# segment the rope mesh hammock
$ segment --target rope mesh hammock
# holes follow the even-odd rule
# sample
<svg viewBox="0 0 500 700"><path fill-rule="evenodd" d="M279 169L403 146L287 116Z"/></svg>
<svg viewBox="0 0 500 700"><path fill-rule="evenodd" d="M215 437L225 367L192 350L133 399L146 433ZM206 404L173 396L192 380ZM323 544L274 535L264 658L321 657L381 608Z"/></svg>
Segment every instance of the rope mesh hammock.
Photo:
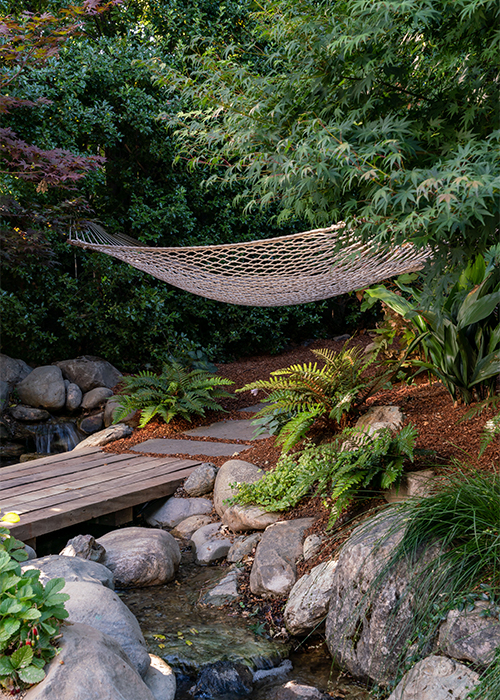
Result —
<svg viewBox="0 0 500 700"><path fill-rule="evenodd" d="M418 250L411 244L387 248L377 248L368 244L347 242L342 223L326 228L270 239L239 243L204 246L155 248L144 246L124 234L110 235L97 225L87 221L86 230L70 234L69 244L110 255L161 280L198 295L228 303L251 306L280 306L300 304L332 297L365 287L403 273L420 269L430 254L429 250Z"/></svg>

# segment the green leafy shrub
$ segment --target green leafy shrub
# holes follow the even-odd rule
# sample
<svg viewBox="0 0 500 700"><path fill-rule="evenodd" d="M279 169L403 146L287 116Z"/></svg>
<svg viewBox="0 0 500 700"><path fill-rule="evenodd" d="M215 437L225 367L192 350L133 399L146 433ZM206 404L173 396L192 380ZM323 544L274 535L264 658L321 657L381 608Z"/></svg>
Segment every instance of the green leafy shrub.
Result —
<svg viewBox="0 0 500 700"><path fill-rule="evenodd" d="M485 423L481 437L479 456L482 456L488 447L495 439L500 437L500 395L498 394L489 397L483 401L476 404L465 414L462 420L467 420L480 414L486 409L492 409L499 412Z"/></svg>
<svg viewBox="0 0 500 700"><path fill-rule="evenodd" d="M374 363L374 358L366 357L360 347L349 348L345 345L341 352L337 353L328 349L319 349L311 351L326 364L319 368L317 362L300 365L294 365L272 372L269 380L259 380L246 385L237 391L262 390L268 394L264 402L270 404L256 413L256 421L260 424L262 418L268 415L276 417L280 414L289 417L279 429L277 441L282 444L284 451L288 450L303 438L318 418L323 418L337 426L341 424L344 417L362 404L367 397L386 383L393 370L380 370L373 376L363 377L365 371Z"/></svg>
<svg viewBox="0 0 500 700"><path fill-rule="evenodd" d="M165 364L162 373L158 375L148 371L140 372L136 375L123 377L124 393L115 396L119 403L114 414L114 423L118 422L132 411L141 410L141 416L139 427L143 427L158 413L168 424L176 415L191 421L192 414L205 415L205 409L214 410L223 410L216 399L231 397L221 386L233 384L231 380L211 374L204 370L188 370L175 360L169 364Z"/></svg>
<svg viewBox="0 0 500 700"><path fill-rule="evenodd" d="M51 579L44 587L39 581L40 571L31 569L22 574L19 562L27 559L24 544L10 535L8 528L0 527L0 686L11 691L16 691L43 680L45 676L44 666L58 652L53 642L59 630L60 622L69 615L64 607L64 602L69 599L68 595L60 592L64 585L64 578Z"/></svg>
<svg viewBox="0 0 500 700"><path fill-rule="evenodd" d="M365 291L370 298L379 299L412 323L417 330L427 356L427 361L414 361L415 365L427 370L440 379L455 401L462 401L467 404L493 394L497 376L500 372L500 319L498 312L500 301L500 245L492 247L485 256L480 255L469 264L443 298L439 296L430 302L425 299L421 291L398 282L398 287L408 295L407 299L381 285Z"/></svg>
<svg viewBox="0 0 500 700"><path fill-rule="evenodd" d="M416 435L416 428L409 424L396 434L387 429L371 435L359 429L345 429L332 443L316 446L310 444L298 453L282 455L274 470L268 472L257 482L250 484L238 484L239 491L232 501L241 505L254 504L272 511L286 510L293 507L304 497L312 493L330 497L334 500L332 518L339 516L342 510L361 492L365 496L370 492L378 492L399 483L403 470L404 459L413 460Z"/></svg>

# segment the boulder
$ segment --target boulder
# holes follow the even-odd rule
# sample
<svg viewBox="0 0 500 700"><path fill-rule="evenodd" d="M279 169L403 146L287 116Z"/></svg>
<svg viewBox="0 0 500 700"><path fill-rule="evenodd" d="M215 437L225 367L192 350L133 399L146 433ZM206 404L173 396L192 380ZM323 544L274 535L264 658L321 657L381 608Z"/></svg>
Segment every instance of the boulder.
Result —
<svg viewBox="0 0 500 700"><path fill-rule="evenodd" d="M417 663L410 671L406 673L388 700L465 700L471 691L479 683L479 675L464 665L445 657L432 655Z"/></svg>
<svg viewBox="0 0 500 700"><path fill-rule="evenodd" d="M150 659L151 663L144 677L144 682L150 690L155 700L174 700L176 692L176 678L172 669L164 660L157 656L150 654ZM137 698L137 700L142 700L142 698Z"/></svg>
<svg viewBox="0 0 500 700"><path fill-rule="evenodd" d="M207 515L193 515L177 524L175 528L170 531L173 536L182 540L189 541L194 532L206 525L210 524L213 522L211 517Z"/></svg>
<svg viewBox="0 0 500 700"><path fill-rule="evenodd" d="M232 568L212 587L202 593L199 599L199 603L205 606L218 607L236 600L240 597L237 586L238 579L242 572L235 568Z"/></svg>
<svg viewBox="0 0 500 700"><path fill-rule="evenodd" d="M91 356L82 356L75 359L62 361L55 364L62 370L64 378L69 379L70 382L77 384L84 393L88 392L95 388L104 387L111 389L121 380L122 374L108 362L97 357Z"/></svg>
<svg viewBox="0 0 500 700"><path fill-rule="evenodd" d="M187 499L171 497L166 500L157 501L149 505L144 514L145 519L148 524L154 527L165 528L174 528L177 524L191 516L196 515L207 515L212 511L213 505L210 500L202 498L187 498Z"/></svg>
<svg viewBox="0 0 500 700"><path fill-rule="evenodd" d="M313 533L307 537L304 541L303 546L303 557L306 562L311 559L317 555L321 550L323 539L320 535Z"/></svg>
<svg viewBox="0 0 500 700"><path fill-rule="evenodd" d="M272 684L274 685L279 682L284 682L287 676L292 672L293 668L292 662L288 659L285 659L280 665L269 669L261 669L254 672L253 678L254 688L258 688L267 685Z"/></svg>
<svg viewBox="0 0 500 700"><path fill-rule="evenodd" d="M233 496L237 493L237 489L232 489L229 484L238 483L253 483L263 476L264 471L258 467L246 461L235 459L231 459L224 463L218 472L214 486L214 507L221 518L229 506L225 501Z"/></svg>
<svg viewBox="0 0 500 700"><path fill-rule="evenodd" d="M23 360L10 358L10 357L0 352L0 380L8 384L11 388L24 379L33 370Z"/></svg>
<svg viewBox="0 0 500 700"><path fill-rule="evenodd" d="M403 473L400 484L396 487L392 487L384 492L385 500L389 503L393 503L403 501L413 497L425 497L430 495L435 487L435 471L430 469L414 472Z"/></svg>
<svg viewBox="0 0 500 700"><path fill-rule="evenodd" d="M262 533L258 532L247 536L240 536L235 539L227 555L227 560L232 563L239 563L247 556L252 553L255 548L256 548L262 537Z"/></svg>
<svg viewBox="0 0 500 700"><path fill-rule="evenodd" d="M103 411L85 418L81 421L79 425L79 429L84 433L89 435L95 433L99 431L103 428Z"/></svg>
<svg viewBox="0 0 500 700"><path fill-rule="evenodd" d="M23 445L11 442L7 442L0 445L0 457L13 458L21 456L25 450L25 448Z"/></svg>
<svg viewBox="0 0 500 700"><path fill-rule="evenodd" d="M46 678L40 683L30 688L24 696L25 700L161 700L152 693L133 667L129 658L117 641L110 636L86 624L75 623L62 628L62 638L59 643L59 652L45 668Z"/></svg>
<svg viewBox="0 0 500 700"><path fill-rule="evenodd" d="M45 585L48 580L59 577L64 578L66 582L80 582L96 584L100 584L112 590L114 589L114 578L112 572L107 568L99 563L74 557L70 557L59 555L48 555L43 557L32 559L22 565L22 570L37 569L41 572L39 580Z"/></svg>
<svg viewBox="0 0 500 700"><path fill-rule="evenodd" d="M3 411L8 404L10 398L11 388L9 384L5 380L0 380L0 411Z"/></svg>
<svg viewBox="0 0 500 700"><path fill-rule="evenodd" d="M249 668L241 664L228 661L219 661L202 669L193 692L194 699L213 700L219 700L220 696L229 695L238 697L247 695L251 693L253 686L253 675Z"/></svg>
<svg viewBox="0 0 500 700"><path fill-rule="evenodd" d="M97 543L105 547L104 565L112 571L115 577L116 585L121 587L136 586L148 586L164 584L173 579L180 563L181 556L178 544L172 535L162 530L150 529L138 527L129 527L110 532L98 539Z"/></svg>
<svg viewBox="0 0 500 700"><path fill-rule="evenodd" d="M330 700L331 696L326 695L313 686L310 686L294 680L292 680L276 690L272 696L272 700Z"/></svg>
<svg viewBox="0 0 500 700"><path fill-rule="evenodd" d="M66 398L66 390L61 371L58 367L52 366L43 366L35 369L28 374L17 386L17 390L22 403L37 408L43 408L51 410L60 410L65 406Z"/></svg>
<svg viewBox="0 0 500 700"><path fill-rule="evenodd" d="M323 622L326 617L333 588L333 578L337 565L337 561L329 561L320 564L299 579L292 588L284 611L284 618L287 629L293 635L305 634L315 629Z"/></svg>
<svg viewBox="0 0 500 700"><path fill-rule="evenodd" d="M222 519L225 525L234 532L243 532L251 530L264 530L270 525L275 523L280 520L282 514L275 512L268 512L257 506L248 506L234 505L227 508L224 512Z"/></svg>
<svg viewBox="0 0 500 700"><path fill-rule="evenodd" d="M105 550L103 546L97 543L93 536L89 535L78 535L68 541L65 547L60 553L62 556L77 557L88 560L98 562L102 562L105 555Z"/></svg>
<svg viewBox="0 0 500 700"><path fill-rule="evenodd" d="M81 449L96 446L102 446L119 439L125 438L132 434L133 430L130 426L120 423L121 424L114 425L94 433L77 444L74 449Z"/></svg>
<svg viewBox="0 0 500 700"><path fill-rule="evenodd" d="M50 419L50 414L45 410L19 404L11 408L9 412L15 420L26 422L36 422Z"/></svg>
<svg viewBox="0 0 500 700"><path fill-rule="evenodd" d="M401 561L385 575L382 581L377 580L394 549L403 536L403 525L397 516L384 514L355 529L343 547L334 576L334 586L329 608L326 627L326 642L332 657L338 665L348 670L352 675L365 680L369 679L381 684L386 683L396 675L399 656L408 639L410 622L413 616L412 608L413 600L408 590L409 572L405 561ZM436 550L430 549L421 553L418 566L423 567L429 563L436 554Z"/></svg>
<svg viewBox="0 0 500 700"><path fill-rule="evenodd" d="M97 387L83 394L81 404L81 408L85 410L92 410L99 407L107 401L107 399L114 395L111 389L104 387Z"/></svg>
<svg viewBox="0 0 500 700"><path fill-rule="evenodd" d="M195 560L198 565L205 566L226 556L232 544L230 539L224 536L221 532L221 523L212 523L201 528L194 533L191 538L191 542L195 552Z"/></svg>
<svg viewBox="0 0 500 700"><path fill-rule="evenodd" d="M133 666L142 678L150 666L150 660L143 635L135 617L114 591L95 583L79 582L66 582L63 592L70 595L70 599L66 601L65 606L69 614L69 621L84 623L112 637L124 650ZM69 561L77 561L84 562L75 558L65 558ZM87 672L89 667L85 662Z"/></svg>
<svg viewBox="0 0 500 700"><path fill-rule="evenodd" d="M296 562L302 554L302 548L305 531L314 523L314 518L304 518L275 523L269 526L265 531L257 548L250 576L250 587L253 594L268 596L288 594L296 581Z"/></svg>
<svg viewBox="0 0 500 700"><path fill-rule="evenodd" d="M77 384L69 382L69 380L65 380L66 386L66 409L71 412L77 410L80 406L82 402L83 394L80 388Z"/></svg>
<svg viewBox="0 0 500 700"><path fill-rule="evenodd" d="M202 496L213 491L215 481L217 474L217 468L212 463L203 463L191 473L186 480L183 486L184 490L189 496L194 497Z"/></svg>
<svg viewBox="0 0 500 700"><path fill-rule="evenodd" d="M477 601L473 610L453 610L449 612L446 621L441 625L438 640L438 647L443 654L461 660L469 661L476 666L485 667L491 663L494 657L496 648L500 648L500 621L489 613L492 605L485 601Z"/></svg>
<svg viewBox="0 0 500 700"><path fill-rule="evenodd" d="M104 411L104 423L105 427L111 426L114 422L114 413L116 408L120 405L118 400L112 396L107 402ZM123 423L131 426L132 427L137 427L139 423L139 411L132 411L119 421L119 425Z"/></svg>
<svg viewBox="0 0 500 700"><path fill-rule="evenodd" d="M355 428L368 428L370 433L383 429L388 428L394 431L401 429L403 422L403 416L398 406L386 405L388 406L376 406L371 408L356 421Z"/></svg>
<svg viewBox="0 0 500 700"><path fill-rule="evenodd" d="M28 561L30 560L37 559L37 554L35 550L30 546L26 544L24 544L24 549L26 552L28 556Z"/></svg>

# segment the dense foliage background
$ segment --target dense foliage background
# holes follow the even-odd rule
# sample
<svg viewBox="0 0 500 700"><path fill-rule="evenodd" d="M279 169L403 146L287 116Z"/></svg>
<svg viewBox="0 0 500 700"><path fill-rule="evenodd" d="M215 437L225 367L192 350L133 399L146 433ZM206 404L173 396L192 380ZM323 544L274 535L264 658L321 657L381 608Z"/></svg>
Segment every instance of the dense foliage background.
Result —
<svg viewBox="0 0 500 700"><path fill-rule="evenodd" d="M126 371L160 363L167 354L180 354L193 347L204 347L215 361L247 353L276 352L292 341L338 333L356 325L358 304L354 297L288 308L268 309L237 307L208 300L174 289L106 256L71 248L65 241L71 215L95 217L111 232L122 231L152 245L191 245L263 238L304 230L304 223L296 219L281 227L272 222L272 211L247 214L232 204L238 187L226 185L208 189L202 185L207 174L203 168L193 171L172 164L178 151L169 120L189 103L157 82L147 62L154 56L181 70L183 51L198 33L213 37L214 46L226 42L242 43L249 39L251 1L223 3L154 0L124 3L102 14L85 16L83 31L60 46L58 56L30 66L9 86L9 94L35 102L41 97L46 101L4 113L1 121L27 143L48 149L63 148L75 154L104 156L105 166L88 174L71 192L24 183L22 187L7 173L2 173L3 194L15 191L15 204L24 208L13 222L4 208L3 222L45 240L46 248L32 248L23 240L22 255L4 256L1 293L2 317L2 351L38 364L84 353L99 354ZM24 10L57 12L66 2L3 2L0 6L4 13ZM42 216L58 207L57 216Z"/></svg>

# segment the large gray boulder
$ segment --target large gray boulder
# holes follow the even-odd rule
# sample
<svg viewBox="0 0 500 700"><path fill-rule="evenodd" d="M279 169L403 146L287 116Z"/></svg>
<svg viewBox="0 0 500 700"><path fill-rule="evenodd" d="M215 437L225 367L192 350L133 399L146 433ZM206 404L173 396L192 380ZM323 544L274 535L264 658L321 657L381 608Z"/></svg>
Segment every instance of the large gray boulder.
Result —
<svg viewBox="0 0 500 700"><path fill-rule="evenodd" d="M174 578L180 563L181 555L178 543L172 535L162 530L133 527L129 527L110 532L95 541L106 549L103 564L113 572L117 586L122 587L137 586L135 587L158 585L166 583Z"/></svg>
<svg viewBox="0 0 500 700"><path fill-rule="evenodd" d="M104 404L113 395L113 391L106 387L97 387L85 393L84 392L80 407L85 410L92 410L97 408Z"/></svg>
<svg viewBox="0 0 500 700"><path fill-rule="evenodd" d="M12 358L0 352L0 380L6 382L11 388L24 379L32 370L23 360Z"/></svg>
<svg viewBox="0 0 500 700"><path fill-rule="evenodd" d="M83 394L80 388L77 384L69 382L69 380L65 380L66 386L66 409L71 412L77 410L80 406L82 402Z"/></svg>
<svg viewBox="0 0 500 700"><path fill-rule="evenodd" d="M232 544L231 540L221 532L221 523L215 522L204 526L197 530L191 537L191 541L195 554L195 560L198 565L205 566L226 556Z"/></svg>
<svg viewBox="0 0 500 700"><path fill-rule="evenodd" d="M195 515L187 518L176 525L170 532L174 537L185 541L189 541L194 533L199 529L213 522L211 517L207 515Z"/></svg>
<svg viewBox="0 0 500 700"><path fill-rule="evenodd" d="M106 387L111 390L120 380L123 375L112 365L108 362L97 357L84 355L75 359L67 360L56 363L63 373L63 376L71 382L77 384L84 393L88 392L97 387Z"/></svg>
<svg viewBox="0 0 500 700"><path fill-rule="evenodd" d="M343 547L334 576L334 586L326 626L326 642L332 656L337 663L356 677L385 684L396 675L399 655L407 641L413 615L413 598L408 589L409 573L406 562L402 561L385 575L382 580L377 580L394 549L403 536L403 527L398 518L392 515L372 519L356 529ZM427 565L435 555L435 551L431 549L421 553L418 567Z"/></svg>
<svg viewBox="0 0 500 700"><path fill-rule="evenodd" d="M282 514L277 512L268 512L257 506L248 506L234 505L227 508L224 512L222 519L225 525L234 532L244 532L252 530L265 530L268 526L277 522L282 518Z"/></svg>
<svg viewBox="0 0 500 700"><path fill-rule="evenodd" d="M42 682L29 689L25 696L25 700L164 700L159 696L155 696L138 674L124 650L114 638L87 624L76 623L62 628L62 638L59 643L59 652L45 669L46 677ZM165 700L172 700L173 696L169 696Z"/></svg>
<svg viewBox="0 0 500 700"><path fill-rule="evenodd" d="M212 491L214 486L215 481L217 474L217 469L212 463L201 463L188 477L183 486L184 490L189 496L194 497L202 496Z"/></svg>
<svg viewBox="0 0 500 700"><path fill-rule="evenodd" d="M11 388L9 384L5 381L0 379L0 411L3 411L8 404L10 396Z"/></svg>
<svg viewBox="0 0 500 700"><path fill-rule="evenodd" d="M213 505L210 500L203 498L180 498L170 497L165 501L161 500L148 506L144 514L145 519L148 524L154 527L165 528L173 528L185 519L194 515L207 515L212 511Z"/></svg>
<svg viewBox="0 0 500 700"><path fill-rule="evenodd" d="M231 459L224 463L218 471L214 486L214 507L219 516L222 517L229 506L225 501L230 498L236 495L237 489L231 488L230 484L237 483L253 483L262 477L265 472L258 467L246 461L235 459Z"/></svg>
<svg viewBox="0 0 500 700"><path fill-rule="evenodd" d="M50 419L50 414L44 409L34 408L30 406L26 406L21 404L12 407L9 412L14 419L25 422L33 422L44 421Z"/></svg>
<svg viewBox="0 0 500 700"><path fill-rule="evenodd" d="M136 618L114 591L95 583L81 582L66 582L63 592L69 594L70 598L65 604L71 622L80 622L95 628L101 632L110 636L123 648L133 666L142 678L150 666L150 660L143 635Z"/></svg>
<svg viewBox="0 0 500 700"><path fill-rule="evenodd" d="M176 678L172 669L164 660L157 656L150 654L151 663L144 678L144 682L148 687L156 700L174 700L176 692ZM142 700L142 698L137 698L137 700Z"/></svg>
<svg viewBox="0 0 500 700"><path fill-rule="evenodd" d="M45 585L49 579L62 577L68 582L83 582L103 585L110 589L114 589L114 578L112 572L106 567L99 563L75 557L71 557L60 555L48 555L43 557L31 559L21 567L23 571L32 569L36 569L41 572L39 580Z"/></svg>
<svg viewBox="0 0 500 700"><path fill-rule="evenodd" d="M298 635L307 633L317 628L324 620L327 614L334 583L333 579L337 565L337 561L327 561L311 569L309 573L301 577L294 585L290 593L284 612L284 618L287 629L291 634Z"/></svg>
<svg viewBox="0 0 500 700"><path fill-rule="evenodd" d="M37 408L44 408L50 410L60 410L65 406L66 398L66 389L61 371L58 367L52 366L43 366L36 368L25 377L22 381L17 384L17 389L21 402L30 406Z"/></svg>
<svg viewBox="0 0 500 700"><path fill-rule="evenodd" d="M296 562L302 554L302 548L305 531L314 523L314 518L303 518L276 523L269 526L265 531L257 548L250 576L250 587L253 594L267 596L279 596L288 594L296 581Z"/></svg>
<svg viewBox="0 0 500 700"><path fill-rule="evenodd" d="M456 659L468 661L477 666L486 667L493 661L496 649L500 648L500 622L497 617L491 616L491 605L485 601L479 601L475 605L473 610L453 610L449 612L446 621L441 625L438 640L438 646L442 653Z"/></svg>
<svg viewBox="0 0 500 700"><path fill-rule="evenodd" d="M479 675L464 665L445 657L432 655L419 662L405 675L388 700L465 700L469 694L479 681Z"/></svg>

